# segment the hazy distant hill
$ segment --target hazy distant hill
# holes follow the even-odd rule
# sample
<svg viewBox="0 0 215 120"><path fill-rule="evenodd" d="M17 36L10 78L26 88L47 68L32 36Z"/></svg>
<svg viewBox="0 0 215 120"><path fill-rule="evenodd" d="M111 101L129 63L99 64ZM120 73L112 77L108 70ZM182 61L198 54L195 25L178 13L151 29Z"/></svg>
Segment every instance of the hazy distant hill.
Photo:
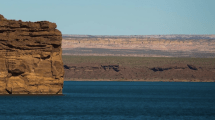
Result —
<svg viewBox="0 0 215 120"><path fill-rule="evenodd" d="M167 39L181 40L184 39L198 39L196 40L203 39L215 39L215 35L73 35L65 34L64 33L63 38L116 38L114 37L121 38L152 38Z"/></svg>
<svg viewBox="0 0 215 120"><path fill-rule="evenodd" d="M63 49L63 54L76 55L85 55L107 56L105 55L114 56L141 56L156 57L160 56L165 57L210 57L215 58L215 35L129 35L131 36L123 35L116 35L112 36L108 35L63 35L62 47Z"/></svg>

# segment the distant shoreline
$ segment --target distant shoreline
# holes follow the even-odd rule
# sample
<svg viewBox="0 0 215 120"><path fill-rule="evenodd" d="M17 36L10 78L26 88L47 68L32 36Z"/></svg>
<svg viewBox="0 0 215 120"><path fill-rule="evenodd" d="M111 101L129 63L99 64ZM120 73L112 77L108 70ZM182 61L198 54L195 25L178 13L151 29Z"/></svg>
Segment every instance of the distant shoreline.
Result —
<svg viewBox="0 0 215 120"><path fill-rule="evenodd" d="M67 56L63 55L64 67L65 72L64 77L65 81L129 81L158 82L215 82L215 58L187 58L155 57L124 57L102 56Z"/></svg>
<svg viewBox="0 0 215 120"><path fill-rule="evenodd" d="M93 81L91 82L100 81L107 81L105 82L109 81L124 82L215 82L215 80L201 80L197 79L189 80L181 80L177 79L171 80L147 80L141 79L137 80L137 79L132 80L130 79L126 80L114 79L79 79L76 78L72 79L67 79L63 81Z"/></svg>

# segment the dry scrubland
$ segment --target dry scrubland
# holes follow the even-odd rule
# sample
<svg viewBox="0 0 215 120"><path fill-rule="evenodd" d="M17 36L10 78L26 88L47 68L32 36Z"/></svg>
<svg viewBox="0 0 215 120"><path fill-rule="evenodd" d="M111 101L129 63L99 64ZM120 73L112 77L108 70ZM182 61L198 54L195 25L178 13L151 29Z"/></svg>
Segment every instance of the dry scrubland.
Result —
<svg viewBox="0 0 215 120"><path fill-rule="evenodd" d="M215 81L215 37L212 35L172 35L130 36L102 36L80 35L64 35L62 41L63 57L65 73L65 80L78 80L119 81L190 81L213 82ZM121 57L126 56L128 57Z"/></svg>
<svg viewBox="0 0 215 120"><path fill-rule="evenodd" d="M103 56L71 56L63 55L63 59L65 72L65 80L99 80L103 81L103 80L107 81L111 80L112 81L192 81L211 82L215 82L215 58L175 58L153 57L125 57Z"/></svg>

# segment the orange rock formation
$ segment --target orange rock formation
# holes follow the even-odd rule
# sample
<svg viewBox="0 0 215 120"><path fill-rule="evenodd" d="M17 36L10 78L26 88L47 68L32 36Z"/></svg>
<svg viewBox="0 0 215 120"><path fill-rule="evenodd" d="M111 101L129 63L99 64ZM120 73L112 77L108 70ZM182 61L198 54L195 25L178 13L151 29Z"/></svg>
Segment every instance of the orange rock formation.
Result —
<svg viewBox="0 0 215 120"><path fill-rule="evenodd" d="M62 35L60 31L56 29L56 24L47 21L31 22L25 22L5 19L1 14L0 16L0 94L62 94L63 84L63 78L64 72L62 58L62 48L61 50Z"/></svg>

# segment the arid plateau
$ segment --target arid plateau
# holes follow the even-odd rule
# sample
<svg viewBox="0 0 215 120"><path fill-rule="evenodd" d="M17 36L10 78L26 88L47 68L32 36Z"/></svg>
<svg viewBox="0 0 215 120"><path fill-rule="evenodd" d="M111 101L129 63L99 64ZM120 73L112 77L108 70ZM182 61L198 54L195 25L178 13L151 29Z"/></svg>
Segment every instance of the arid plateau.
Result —
<svg viewBox="0 0 215 120"><path fill-rule="evenodd" d="M167 82L171 81L184 82L215 82L215 35L143 35L121 36L112 36L72 35L63 35L62 45L65 74L65 80L84 81L163 81Z"/></svg>

